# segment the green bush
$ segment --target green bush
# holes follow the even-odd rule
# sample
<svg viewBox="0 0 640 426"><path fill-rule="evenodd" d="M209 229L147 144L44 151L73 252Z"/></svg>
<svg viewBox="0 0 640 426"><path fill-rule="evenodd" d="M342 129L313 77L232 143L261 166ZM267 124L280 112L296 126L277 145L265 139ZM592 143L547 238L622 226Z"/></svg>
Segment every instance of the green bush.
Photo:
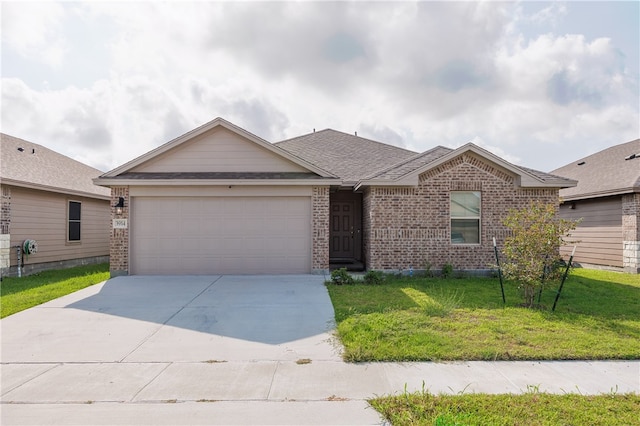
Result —
<svg viewBox="0 0 640 426"><path fill-rule="evenodd" d="M445 263L442 268L441 272L441 276L446 279L447 278L451 277L451 276L453 272L453 265L450 263Z"/></svg>
<svg viewBox="0 0 640 426"><path fill-rule="evenodd" d="M373 285L379 285L384 283L385 279L385 275L382 271L369 270L364 276L363 280L364 284Z"/></svg>
<svg viewBox="0 0 640 426"><path fill-rule="evenodd" d="M346 268L341 268L332 271L330 280L331 284L338 285L351 285L355 284L355 280L348 272Z"/></svg>

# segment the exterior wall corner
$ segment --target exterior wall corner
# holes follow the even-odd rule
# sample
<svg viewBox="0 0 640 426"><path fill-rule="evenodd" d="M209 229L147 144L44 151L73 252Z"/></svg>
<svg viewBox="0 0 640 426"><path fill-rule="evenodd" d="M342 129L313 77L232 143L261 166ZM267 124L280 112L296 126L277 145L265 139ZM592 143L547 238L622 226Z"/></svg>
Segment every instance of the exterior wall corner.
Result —
<svg viewBox="0 0 640 426"><path fill-rule="evenodd" d="M111 229L110 246L110 271L112 277L129 274L129 229L130 224L129 217L130 207L129 186L124 186L120 187L111 187L111 200L110 205L111 219L127 219L128 223L128 228ZM120 197L124 197L124 206L122 214L116 215L115 206L118 202Z"/></svg>
<svg viewBox="0 0 640 426"><path fill-rule="evenodd" d="M636 273L640 273L640 193L624 194L622 200L622 223L623 245L623 269L627 272Z"/></svg>
<svg viewBox="0 0 640 426"><path fill-rule="evenodd" d="M313 187L312 196L312 265L311 267L312 271L324 271L329 270L329 242L330 192L328 186Z"/></svg>

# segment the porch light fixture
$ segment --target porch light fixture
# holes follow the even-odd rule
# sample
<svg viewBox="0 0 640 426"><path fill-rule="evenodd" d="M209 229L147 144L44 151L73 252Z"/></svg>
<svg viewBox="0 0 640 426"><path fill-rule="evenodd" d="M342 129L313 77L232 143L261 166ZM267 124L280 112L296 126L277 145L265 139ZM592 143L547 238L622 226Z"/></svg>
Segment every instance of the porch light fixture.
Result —
<svg viewBox="0 0 640 426"><path fill-rule="evenodd" d="M119 197L118 203L114 206L115 208L115 214L119 216L120 215L123 213L124 203L124 197Z"/></svg>

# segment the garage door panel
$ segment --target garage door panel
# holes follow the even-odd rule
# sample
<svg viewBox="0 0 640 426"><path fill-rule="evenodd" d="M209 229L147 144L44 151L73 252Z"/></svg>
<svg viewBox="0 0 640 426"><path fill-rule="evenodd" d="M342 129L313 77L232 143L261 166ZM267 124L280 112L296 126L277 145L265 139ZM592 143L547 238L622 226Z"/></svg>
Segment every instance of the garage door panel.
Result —
<svg viewBox="0 0 640 426"><path fill-rule="evenodd" d="M132 197L131 256L132 274L227 274L250 273L309 273L311 268L311 202L309 197Z"/></svg>

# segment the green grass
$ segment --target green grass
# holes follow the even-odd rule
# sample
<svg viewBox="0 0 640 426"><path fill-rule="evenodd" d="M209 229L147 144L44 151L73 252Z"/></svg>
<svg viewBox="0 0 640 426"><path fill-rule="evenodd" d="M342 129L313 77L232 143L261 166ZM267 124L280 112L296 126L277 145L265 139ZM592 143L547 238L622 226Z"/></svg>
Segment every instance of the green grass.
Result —
<svg viewBox="0 0 640 426"><path fill-rule="evenodd" d="M556 395L544 393L538 393L490 395L484 394L450 395L434 396L426 391L413 394L405 394L400 396L377 398L368 402L395 426L410 425L434 425L438 426L469 425L502 425L506 426L519 425L535 426L540 425L584 425L621 426L640 425L640 395L633 394L585 396L577 394Z"/></svg>
<svg viewBox="0 0 640 426"><path fill-rule="evenodd" d="M20 278L14 277L4 277L0 285L0 319L18 312L79 290L92 285L109 279L109 264L104 264L84 266L66 269L46 271Z"/></svg>
<svg viewBox="0 0 640 426"><path fill-rule="evenodd" d="M344 358L348 361L520 360L617 359L640 359L640 277L636 275L576 268L566 282L555 312L551 311L558 284L554 284L543 292L541 302L543 309L527 309L520 306L522 300L515 286L505 284L507 304L503 307L498 278L394 278L382 285L328 286L336 317L338 335L345 347Z"/></svg>

